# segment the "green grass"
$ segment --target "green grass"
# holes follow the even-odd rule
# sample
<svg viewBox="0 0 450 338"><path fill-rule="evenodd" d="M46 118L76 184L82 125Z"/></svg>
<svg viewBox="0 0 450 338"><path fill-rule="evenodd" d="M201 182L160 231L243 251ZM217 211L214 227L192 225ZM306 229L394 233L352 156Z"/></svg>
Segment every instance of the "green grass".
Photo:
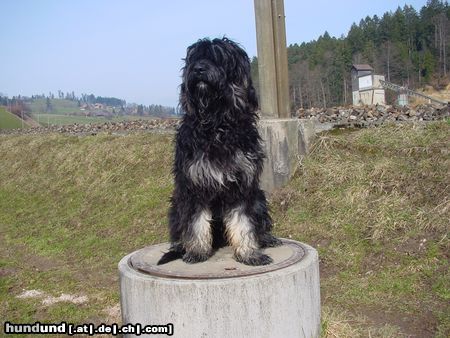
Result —
<svg viewBox="0 0 450 338"><path fill-rule="evenodd" d="M53 135L31 136L4 136L0 138L0 211L1 270L2 280L0 317L17 322L36 320L58 321L62 318L68 321L83 322L93 320L97 322L107 320L107 308L118 303L117 284L117 263L123 255L138 248L167 239L166 230L166 213L172 182L169 168L171 160L171 137L162 135L138 134L124 137L115 137L104 135L80 138L72 136ZM34 300L16 299L23 290L37 289L55 297L63 293L86 295L89 299L89 305L75 306L60 303L47 307Z"/></svg>
<svg viewBox="0 0 450 338"><path fill-rule="evenodd" d="M61 99L50 99L52 110L47 113L46 99L34 99L29 103L33 119L38 122L43 126L56 125L83 124L114 122L128 121L142 119L154 119L154 117L148 116L135 116L125 115L123 116L117 115L110 118L105 117L87 116L82 115L82 112L76 101Z"/></svg>
<svg viewBox="0 0 450 338"><path fill-rule="evenodd" d="M449 146L450 124L443 122L421 126L392 126L323 135L319 138L310 156L302 161L299 169L289 185L273 194L270 199L276 235L306 242L318 248L321 262L321 293L323 308L322 328L324 337L404 337L408 335L447 337L450 331L449 289L450 279L448 262L450 205ZM0 137L0 317L13 322L90 322L119 321L119 317L110 315L110 309L119 303L117 263L125 254L147 245L167 240L167 218L168 201L173 187L170 169L173 155L172 146L173 136L141 133L122 136L102 134L84 137L48 134L36 135L5 135ZM68 302L45 305L38 299L17 299L23 290L39 290L56 297L63 293L88 296L88 302L79 306Z"/></svg>
<svg viewBox="0 0 450 338"><path fill-rule="evenodd" d="M22 122L20 118L9 112L3 107L0 107L0 129L9 129L22 128ZM28 127L28 125L24 123L24 127Z"/></svg>

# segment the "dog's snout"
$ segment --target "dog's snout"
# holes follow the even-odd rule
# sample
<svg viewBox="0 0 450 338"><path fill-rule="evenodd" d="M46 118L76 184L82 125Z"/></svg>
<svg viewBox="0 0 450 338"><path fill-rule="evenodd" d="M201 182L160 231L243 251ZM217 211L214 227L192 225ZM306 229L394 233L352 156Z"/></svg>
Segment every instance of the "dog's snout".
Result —
<svg viewBox="0 0 450 338"><path fill-rule="evenodd" d="M194 72L198 73L199 74L203 73L204 71L205 73L205 68L204 66L200 64L196 64L194 67Z"/></svg>

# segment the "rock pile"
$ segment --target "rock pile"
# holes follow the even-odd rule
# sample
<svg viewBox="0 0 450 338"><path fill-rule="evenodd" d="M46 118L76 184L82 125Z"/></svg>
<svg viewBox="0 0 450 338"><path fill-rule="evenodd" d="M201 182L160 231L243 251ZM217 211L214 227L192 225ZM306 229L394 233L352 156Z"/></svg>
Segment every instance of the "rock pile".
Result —
<svg viewBox="0 0 450 338"><path fill-rule="evenodd" d="M23 129L1 130L0 128L0 133L6 134L17 133L28 134L53 133L51 132L79 135L94 135L101 132L112 133L124 133L138 131L162 131L173 132L179 124L180 120L178 119L156 119L152 120L136 120L132 121L110 122L98 124L82 124L60 125L54 125L49 127L27 128Z"/></svg>
<svg viewBox="0 0 450 338"><path fill-rule="evenodd" d="M421 105L414 108L406 106L405 107L377 105L360 107L345 107L323 108L299 109L296 113L296 117L304 119L314 119L321 123L330 123L335 126L339 125L362 126L378 125L384 122L424 121L441 120L450 117L450 106L441 107L427 104L429 105ZM180 123L180 119L166 119L141 120L114 122L107 122L99 124L85 124L55 125L48 127L37 127L21 129L0 129L0 134L18 134L61 133L79 135L94 135L101 132L112 133L124 133L140 131L174 132Z"/></svg>
<svg viewBox="0 0 450 338"><path fill-rule="evenodd" d="M377 125L384 122L407 121L424 121L441 120L450 116L450 107L446 106L442 107L428 104L424 104L414 108L406 106L402 107L396 106L388 106L378 105L359 107L345 107L323 108L300 109L296 112L298 117L308 119L313 118L317 119L319 123L325 123L359 125Z"/></svg>

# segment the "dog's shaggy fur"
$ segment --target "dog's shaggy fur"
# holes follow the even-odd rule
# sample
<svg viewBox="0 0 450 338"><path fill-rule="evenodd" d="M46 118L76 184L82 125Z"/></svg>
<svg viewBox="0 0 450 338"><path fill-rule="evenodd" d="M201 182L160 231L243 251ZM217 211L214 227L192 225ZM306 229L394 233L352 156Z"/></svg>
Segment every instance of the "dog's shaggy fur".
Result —
<svg viewBox="0 0 450 338"><path fill-rule="evenodd" d="M189 264L207 260L216 249L228 244L232 246L236 260L248 265L263 265L273 262L270 257L262 253L261 248L278 245L282 242L270 234L272 225L264 192L259 188L259 180L263 165L264 154L257 128L257 99L250 75L250 64L247 54L240 46L227 38L213 40L203 39L188 47L183 71L180 98L180 104L185 114L177 132L174 167L175 185L169 213L169 222L171 245L169 252L165 253L157 264L163 264L180 257Z"/></svg>

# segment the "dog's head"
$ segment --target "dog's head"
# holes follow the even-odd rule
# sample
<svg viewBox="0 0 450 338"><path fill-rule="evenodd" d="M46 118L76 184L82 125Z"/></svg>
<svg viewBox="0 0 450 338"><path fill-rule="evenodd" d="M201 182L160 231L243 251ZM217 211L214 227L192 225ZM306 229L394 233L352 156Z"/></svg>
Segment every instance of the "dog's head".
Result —
<svg viewBox="0 0 450 338"><path fill-rule="evenodd" d="M209 40L205 38L198 41L188 48L183 69L180 100L182 107L186 113L203 112L220 107L233 107L238 110L247 110L254 112L257 107L257 101L256 94L251 81L249 59L245 51L236 43L226 38Z"/></svg>

